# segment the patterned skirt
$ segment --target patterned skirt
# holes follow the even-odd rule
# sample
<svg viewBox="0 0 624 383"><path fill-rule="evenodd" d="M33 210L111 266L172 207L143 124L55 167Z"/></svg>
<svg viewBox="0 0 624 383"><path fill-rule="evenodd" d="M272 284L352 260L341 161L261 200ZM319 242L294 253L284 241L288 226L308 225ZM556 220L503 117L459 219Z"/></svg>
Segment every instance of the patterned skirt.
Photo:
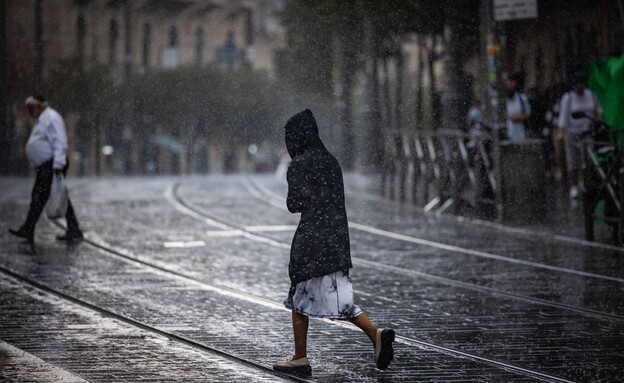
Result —
<svg viewBox="0 0 624 383"><path fill-rule="evenodd" d="M320 277L316 277L291 286L287 298L284 302L285 307L291 310L307 316L316 318L345 319L354 318L358 316L362 313L361 309L353 303L353 289L348 269Z"/></svg>

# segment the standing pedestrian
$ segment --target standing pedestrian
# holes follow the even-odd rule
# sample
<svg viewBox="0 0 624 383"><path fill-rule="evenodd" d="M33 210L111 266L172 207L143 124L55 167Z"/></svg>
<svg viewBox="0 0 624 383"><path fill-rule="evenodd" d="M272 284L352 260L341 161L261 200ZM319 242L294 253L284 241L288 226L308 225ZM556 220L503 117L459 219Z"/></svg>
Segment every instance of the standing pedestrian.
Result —
<svg viewBox="0 0 624 383"><path fill-rule="evenodd" d="M66 153L68 145L64 121L60 114L48 105L47 101L42 96L30 96L26 101L26 107L29 115L36 120L26 146L26 154L30 163L36 170L36 177L32 192L30 207L26 220L18 230L8 229L11 234L25 239L32 246L34 242L35 225L50 195L52 182L54 174L61 174L66 175L68 168L68 162ZM73 243L79 242L84 238L77 222L71 202L68 197L68 205L66 214L67 226L67 233L63 236L57 236L57 239Z"/></svg>
<svg viewBox="0 0 624 383"><path fill-rule="evenodd" d="M558 140L564 139L566 158L567 162L568 178L570 185L570 197L574 199L579 196L579 190L578 171L584 166L583 145L583 140L592 130L592 121L586 118L576 119L572 117L572 113L581 111L590 117L601 121L603 111L595 95L590 90L585 87L585 75L579 72L573 75L571 80L572 90L564 94L560 103L560 111L558 123Z"/></svg>
<svg viewBox="0 0 624 383"><path fill-rule="evenodd" d="M524 142L526 138L526 123L531 113L531 107L528 98L521 90L522 76L519 74L513 74L507 79L506 84L507 95L506 106L506 121L507 135L509 139L514 142Z"/></svg>
<svg viewBox="0 0 624 383"><path fill-rule="evenodd" d="M301 213L300 221L293 239L290 253L289 274L291 285L287 298L284 303L285 307L291 310L295 350L294 354L284 361L276 363L273 367L277 371L307 375L311 373L311 367L307 358L307 334L310 317L348 320L366 333L373 345L375 362L378 369L385 370L393 359L394 330L377 328L353 301L353 291L349 272L352 267L347 219L345 207L343 179L341 169L335 157L326 149L319 136L317 124L311 111L306 109L290 118L285 127L285 143L292 160L287 172L288 189L287 206L291 213Z"/></svg>

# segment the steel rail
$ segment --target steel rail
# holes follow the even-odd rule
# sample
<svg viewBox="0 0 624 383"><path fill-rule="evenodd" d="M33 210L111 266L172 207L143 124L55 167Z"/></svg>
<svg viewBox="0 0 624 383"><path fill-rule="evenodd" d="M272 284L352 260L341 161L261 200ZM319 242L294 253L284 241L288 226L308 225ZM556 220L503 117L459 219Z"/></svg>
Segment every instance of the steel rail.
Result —
<svg viewBox="0 0 624 383"><path fill-rule="evenodd" d="M198 287L223 295L277 310L290 311L281 304L268 299L225 286L211 282L207 282L172 269L140 259L130 251L114 247L102 241L95 241L91 239L85 238L86 243L112 256L119 258L136 266L146 267L156 271L166 276L173 277L188 283L192 283ZM572 381L552 375L473 354L428 342L399 335L395 341L405 345L442 353L449 356L468 359L510 372L550 382L565 383L572 383ZM324 322L354 331L360 331L356 327L349 324L325 319ZM203 346L211 348L186 338L179 337ZM242 358L232 355L236 360L245 361ZM203 217L213 224L212 218L208 217ZM295 376L282 375L295 379L301 379ZM63 228L58 222L53 221L58 227ZM203 216L196 212L196 218ZM269 368L259 364L264 370ZM0 266L0 271L5 272L4 268ZM222 224L225 229L228 225ZM127 319L134 321L131 317Z"/></svg>
<svg viewBox="0 0 624 383"><path fill-rule="evenodd" d="M548 300L524 295L511 293L498 289L460 281L419 271L410 270L353 256L351 261L355 264L392 272L406 276L431 280L449 285L522 301L527 303L543 305L572 311L598 318L624 322L624 316ZM290 249L290 244L257 234L248 232L244 226L209 214L181 198L176 191L181 184L177 183L165 190L165 198L178 210L212 225L217 225L226 230L236 230L250 239L257 239L272 246ZM268 203L274 205L273 201L264 199ZM262 198L260 194L256 194L256 198Z"/></svg>
<svg viewBox="0 0 624 383"><path fill-rule="evenodd" d="M207 345L189 338L167 331L158 328L143 322L102 307L53 288L25 276L19 274L1 265L0 266L0 272L22 283L25 283L39 290L79 306L117 320L126 324L145 331L162 336L174 341L204 352L212 353L231 361L243 364L250 367L264 371L276 376L298 382L311 382L313 381L296 376L275 371L270 367L264 365Z"/></svg>
<svg viewBox="0 0 624 383"><path fill-rule="evenodd" d="M468 249L453 245L446 244L390 231L377 228L371 226L349 221L349 226L354 229L372 234L402 241L426 246L457 253L502 261L537 268L571 274L589 278L601 279L620 283L624 283L624 278L615 277L556 266L546 264L538 262L528 261L519 259L472 249ZM258 198L268 203L281 209L285 209L285 205L281 200L261 186L247 178L249 190ZM254 193L253 188L258 192Z"/></svg>

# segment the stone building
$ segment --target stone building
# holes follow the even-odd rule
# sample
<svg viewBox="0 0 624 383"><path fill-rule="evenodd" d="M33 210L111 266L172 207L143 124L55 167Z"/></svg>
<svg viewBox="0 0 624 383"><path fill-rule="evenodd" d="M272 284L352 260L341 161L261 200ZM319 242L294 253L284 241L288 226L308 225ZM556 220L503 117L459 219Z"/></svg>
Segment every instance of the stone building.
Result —
<svg viewBox="0 0 624 383"><path fill-rule="evenodd" d="M570 75L576 71L582 69L594 60L611 56L618 56L624 54L624 9L621 1L605 0L538 0L538 18L505 22L505 28L509 45L506 59L508 71L524 73L526 78L526 88L535 87L544 88L554 83L566 84Z"/></svg>
<svg viewBox="0 0 624 383"><path fill-rule="evenodd" d="M22 102L29 93L41 92L53 99L53 89L49 89L50 80L70 71L86 71L101 66L107 66L115 81L121 83L127 78L126 65L130 61L133 75L139 75L147 71L160 71L183 67L216 64L226 68L238 68L244 66L273 78L279 71L279 64L285 48L285 33L279 22L279 14L286 0L133 0L21 0L6 2L7 59L9 122L1 140L8 151L6 163L20 162L22 148L28 133L28 121L22 109ZM78 116L67 116L68 132L71 136ZM85 173L94 173L96 165L92 165L92 170L84 169ZM38 36L42 39L40 46L36 43Z"/></svg>
<svg viewBox="0 0 624 383"><path fill-rule="evenodd" d="M182 66L216 63L232 66L247 65L256 70L267 71L270 75L276 71L275 58L285 48L285 35L277 14L285 3L279 0L144 0L128 2L131 12L127 12L127 2L120 0L64 0L46 1L25 0L8 2L8 46L10 54L11 74L23 80L35 77L33 59L36 54L34 45L36 28L35 17L36 3L41 2L44 69L46 75L70 61L86 69L98 65L122 66L126 59L125 52L127 23L126 16L130 14L132 61L136 71L148 69L170 69Z"/></svg>

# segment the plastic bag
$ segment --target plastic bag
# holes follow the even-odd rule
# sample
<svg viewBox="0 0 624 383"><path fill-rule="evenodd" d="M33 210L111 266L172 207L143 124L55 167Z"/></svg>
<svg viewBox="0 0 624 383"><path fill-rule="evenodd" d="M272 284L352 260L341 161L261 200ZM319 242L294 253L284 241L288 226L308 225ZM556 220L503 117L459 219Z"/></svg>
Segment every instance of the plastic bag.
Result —
<svg viewBox="0 0 624 383"><path fill-rule="evenodd" d="M67 188L63 174L55 174L52 181L50 197L49 198L46 213L49 218L53 219L65 217L68 206L68 193Z"/></svg>

